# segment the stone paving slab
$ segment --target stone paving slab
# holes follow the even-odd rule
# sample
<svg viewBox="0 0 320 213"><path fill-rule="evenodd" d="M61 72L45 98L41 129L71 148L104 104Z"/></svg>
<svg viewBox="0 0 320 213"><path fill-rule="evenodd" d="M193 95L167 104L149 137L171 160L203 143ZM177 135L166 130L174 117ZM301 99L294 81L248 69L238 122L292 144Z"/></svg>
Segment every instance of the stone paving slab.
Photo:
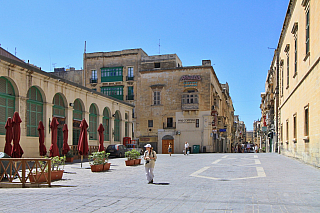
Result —
<svg viewBox="0 0 320 213"><path fill-rule="evenodd" d="M83 168L80 168L80 163L66 164L63 180L53 182L53 188L1 188L0 200L1 200L0 212L10 212L14 211L23 212L304 212L320 212L320 169L302 163L296 160L276 154L233 153L235 154L192 154L188 156L180 155L158 155L155 171L155 182L160 184L147 184L143 165L131 167L125 167L124 158L110 158L111 168L108 172L94 173L90 171L88 162L83 163Z"/></svg>

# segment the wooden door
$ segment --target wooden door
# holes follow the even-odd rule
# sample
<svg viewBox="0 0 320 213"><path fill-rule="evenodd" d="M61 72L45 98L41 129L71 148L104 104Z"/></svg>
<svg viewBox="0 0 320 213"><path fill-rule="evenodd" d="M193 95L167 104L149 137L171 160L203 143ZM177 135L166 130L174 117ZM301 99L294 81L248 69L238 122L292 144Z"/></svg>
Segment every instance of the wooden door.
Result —
<svg viewBox="0 0 320 213"><path fill-rule="evenodd" d="M174 152L174 140L162 140L162 154L168 154L168 148L170 143L171 143L172 151L172 155Z"/></svg>

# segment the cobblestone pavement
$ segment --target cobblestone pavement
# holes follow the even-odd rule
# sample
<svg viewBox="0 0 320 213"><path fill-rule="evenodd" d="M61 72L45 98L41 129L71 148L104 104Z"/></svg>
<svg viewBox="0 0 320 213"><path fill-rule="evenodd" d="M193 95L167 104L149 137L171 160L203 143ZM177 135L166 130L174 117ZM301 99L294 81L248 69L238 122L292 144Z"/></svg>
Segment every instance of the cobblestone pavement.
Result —
<svg viewBox="0 0 320 213"><path fill-rule="evenodd" d="M0 212L146 212L304 212L320 212L320 169L302 163L296 160L278 154L242 153L238 154L192 154L188 156L180 155L158 155L155 170L155 184L147 184L143 165L131 167L125 167L124 158L110 159L111 168L108 172L94 173L90 171L88 162L84 163L82 170L79 163L65 165L64 180L53 182L53 187L37 188L0 188L0 202L1 200Z"/></svg>

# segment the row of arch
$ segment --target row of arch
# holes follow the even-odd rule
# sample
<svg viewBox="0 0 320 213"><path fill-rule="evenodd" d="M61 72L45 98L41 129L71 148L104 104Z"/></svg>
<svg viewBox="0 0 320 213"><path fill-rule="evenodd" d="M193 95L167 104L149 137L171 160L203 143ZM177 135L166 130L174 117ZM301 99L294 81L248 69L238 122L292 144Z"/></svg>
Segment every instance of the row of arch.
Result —
<svg viewBox="0 0 320 213"><path fill-rule="evenodd" d="M44 121L44 92L38 86L31 86L27 92L26 111L26 124L27 136L37 137L38 135L37 127L40 120ZM12 117L15 110L15 103L16 95L14 87L10 80L5 77L0 77L0 134L5 134L5 124L8 117ZM85 106L83 102L80 98L76 98L73 103L73 128L72 126L73 134L73 145L77 145L80 132L79 126L81 121L85 116ZM65 96L61 93L56 93L53 98L52 105L52 117L57 117L60 124L62 135L62 126L64 123L67 116L65 111L68 107ZM99 121L99 111L96 103L91 103L89 110L89 127L88 131L90 140L97 140L98 136L97 132ZM103 118L102 123L105 129L104 134L105 141L110 141L110 132L111 112L109 108L105 107L102 114ZM120 141L121 119L121 113L117 110L113 116L114 118L114 127L113 129L114 141ZM59 147L59 140L58 145Z"/></svg>

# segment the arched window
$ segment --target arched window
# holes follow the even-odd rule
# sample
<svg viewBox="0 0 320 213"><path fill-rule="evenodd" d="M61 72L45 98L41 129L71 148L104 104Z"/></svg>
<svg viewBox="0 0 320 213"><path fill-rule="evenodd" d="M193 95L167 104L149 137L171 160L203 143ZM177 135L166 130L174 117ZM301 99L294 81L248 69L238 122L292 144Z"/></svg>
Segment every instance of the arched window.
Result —
<svg viewBox="0 0 320 213"><path fill-rule="evenodd" d="M96 140L97 138L97 120L98 116L97 114L97 110L94 104L91 104L89 112L90 112L89 117L89 139L92 140Z"/></svg>
<svg viewBox="0 0 320 213"><path fill-rule="evenodd" d="M109 111L108 108L105 108L103 112L103 125L105 129L104 134L104 139L105 141L109 141L110 140L109 135L109 128L110 130L109 123L110 119L109 115Z"/></svg>
<svg viewBox="0 0 320 213"><path fill-rule="evenodd" d="M56 94L54 97L53 102L54 106L53 104L53 117L65 117L65 106L62 96L60 94Z"/></svg>
<svg viewBox="0 0 320 213"><path fill-rule="evenodd" d="M74 102L73 111L73 120L75 120L82 121L83 115L83 111L81 103L77 98Z"/></svg>
<svg viewBox="0 0 320 213"><path fill-rule="evenodd" d="M77 99L74 101L73 112L73 145L78 145L78 143L80 135L80 124L83 118L83 111L82 105L79 99Z"/></svg>
<svg viewBox="0 0 320 213"><path fill-rule="evenodd" d="M6 121L8 117L13 117L13 116L15 109L15 95L14 90L12 85L6 78L2 77L0 77L0 136L1 134L4 135L5 133L5 127Z"/></svg>
<svg viewBox="0 0 320 213"><path fill-rule="evenodd" d="M43 121L43 100L40 91L35 87L31 87L28 92L27 97L28 97L27 104L27 136L32 136L37 137L38 135L37 126L38 128L39 121Z"/></svg>
<svg viewBox="0 0 320 213"><path fill-rule="evenodd" d="M114 141L116 141L120 142L120 117L121 119L119 111L116 111L115 115L114 126Z"/></svg>

